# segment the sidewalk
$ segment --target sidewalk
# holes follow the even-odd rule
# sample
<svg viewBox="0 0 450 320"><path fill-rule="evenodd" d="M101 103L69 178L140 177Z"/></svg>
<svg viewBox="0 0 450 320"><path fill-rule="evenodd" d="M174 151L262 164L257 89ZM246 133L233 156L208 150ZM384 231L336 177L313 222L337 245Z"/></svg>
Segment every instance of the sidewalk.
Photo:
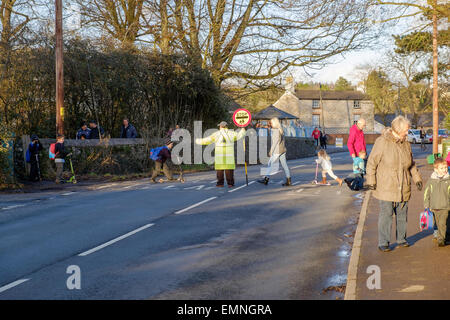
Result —
<svg viewBox="0 0 450 320"><path fill-rule="evenodd" d="M416 186L412 186L412 196L409 202L407 240L412 246L408 248L396 247L390 252L383 253L377 249L378 231L378 219L379 205L378 200L370 196L367 208L367 213L363 230L356 279L356 293L354 297L358 300L369 299L398 299L402 300L411 299L450 299L450 246L439 248L432 240L432 231L419 231L419 215L423 208L423 191L418 191ZM367 289L366 281L374 272L366 273L367 268L372 265L380 267L381 277L381 289ZM418 168L425 184L432 172L432 167L426 163L425 158L417 161ZM396 242L395 233L395 220L392 226L391 249Z"/></svg>

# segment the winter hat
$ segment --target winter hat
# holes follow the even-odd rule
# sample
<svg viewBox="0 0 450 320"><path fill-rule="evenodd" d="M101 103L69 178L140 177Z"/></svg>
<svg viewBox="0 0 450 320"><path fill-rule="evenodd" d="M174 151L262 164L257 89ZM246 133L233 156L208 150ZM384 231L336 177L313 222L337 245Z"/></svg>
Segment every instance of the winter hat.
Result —
<svg viewBox="0 0 450 320"><path fill-rule="evenodd" d="M170 144L174 142L169 138L168 137L165 141L165 145L169 145Z"/></svg>
<svg viewBox="0 0 450 320"><path fill-rule="evenodd" d="M37 135L35 134L34 133L31 137L31 141L38 140L39 140Z"/></svg>

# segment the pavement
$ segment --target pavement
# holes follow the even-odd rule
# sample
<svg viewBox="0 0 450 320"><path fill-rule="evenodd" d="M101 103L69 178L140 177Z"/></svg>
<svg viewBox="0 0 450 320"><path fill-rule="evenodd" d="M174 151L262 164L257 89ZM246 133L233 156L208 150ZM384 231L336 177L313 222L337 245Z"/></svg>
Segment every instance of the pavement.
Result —
<svg viewBox="0 0 450 320"><path fill-rule="evenodd" d="M379 201L372 196L370 191L366 193L366 206L363 205L360 220L365 220L357 227L361 229L361 240L356 234L353 253L357 257L351 256L355 263L350 262L349 275L347 286L346 299L367 300L385 300L450 299L450 246L440 247L432 240L432 231L419 231L419 215L423 208L423 192L413 186L411 200L409 201L407 239L411 246L407 248L395 246L395 219L392 226L391 247L395 247L391 252L381 252L377 249L378 231L378 221ZM415 161L425 184L432 172L432 168L423 158ZM375 285L374 275L380 273L378 289ZM356 277L350 276L351 272ZM352 263L354 268L352 272Z"/></svg>
<svg viewBox="0 0 450 320"><path fill-rule="evenodd" d="M186 175L186 183L150 184L149 179L93 185L76 189L49 190L37 193L0 195L0 299L258 299L337 299L340 292L325 289L345 285L351 246L350 241L361 207L362 195L332 181L332 186L311 185L315 172L314 157L288 161L292 176L293 187L281 186L285 179L282 171L274 175L267 186L258 183L260 166L249 167L249 186L245 184L244 168L238 168L235 173L236 187L231 189L215 187L215 172L204 172ZM352 164L348 153L332 154L333 168L338 176L343 177L352 171ZM76 275L80 282L79 288L72 281Z"/></svg>

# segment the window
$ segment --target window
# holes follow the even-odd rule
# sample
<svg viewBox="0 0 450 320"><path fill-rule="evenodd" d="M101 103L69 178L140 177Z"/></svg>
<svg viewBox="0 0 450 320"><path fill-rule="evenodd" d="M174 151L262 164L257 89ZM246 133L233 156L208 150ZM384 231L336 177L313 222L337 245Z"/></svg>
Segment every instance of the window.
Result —
<svg viewBox="0 0 450 320"><path fill-rule="evenodd" d="M318 126L316 127L320 126L320 115L312 115L312 126L315 126L313 127Z"/></svg>
<svg viewBox="0 0 450 320"><path fill-rule="evenodd" d="M358 114L354 114L353 117L353 122L355 125L360 118L362 116Z"/></svg>
<svg viewBox="0 0 450 320"><path fill-rule="evenodd" d="M360 109L361 108L360 105L360 101L355 100L354 102L353 100L353 108L356 109Z"/></svg>
<svg viewBox="0 0 450 320"><path fill-rule="evenodd" d="M320 100L313 100L312 103L312 107L316 109L316 108L320 108L319 101Z"/></svg>

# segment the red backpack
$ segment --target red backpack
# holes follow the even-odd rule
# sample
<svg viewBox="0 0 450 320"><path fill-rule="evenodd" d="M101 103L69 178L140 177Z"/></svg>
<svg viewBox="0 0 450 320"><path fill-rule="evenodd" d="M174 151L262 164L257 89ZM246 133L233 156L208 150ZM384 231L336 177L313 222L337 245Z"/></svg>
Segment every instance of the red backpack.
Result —
<svg viewBox="0 0 450 320"><path fill-rule="evenodd" d="M51 160L55 160L55 155L56 157L55 151L56 143L52 143L51 145L50 143L49 154L49 159Z"/></svg>

